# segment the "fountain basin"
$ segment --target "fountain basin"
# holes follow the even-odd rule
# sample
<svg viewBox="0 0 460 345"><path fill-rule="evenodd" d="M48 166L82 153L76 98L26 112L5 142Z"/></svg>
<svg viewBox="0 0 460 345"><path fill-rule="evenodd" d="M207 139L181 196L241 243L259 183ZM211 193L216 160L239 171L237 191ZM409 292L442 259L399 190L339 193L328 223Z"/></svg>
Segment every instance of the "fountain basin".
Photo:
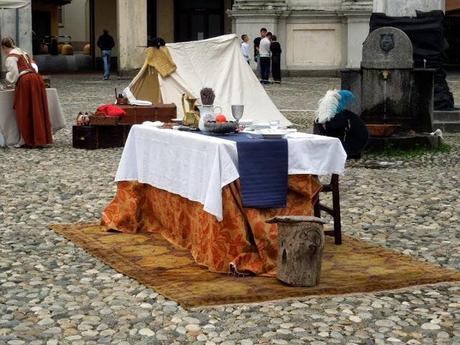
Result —
<svg viewBox="0 0 460 345"><path fill-rule="evenodd" d="M369 134L372 137L388 137L394 134L394 132L402 125L398 124L366 124Z"/></svg>

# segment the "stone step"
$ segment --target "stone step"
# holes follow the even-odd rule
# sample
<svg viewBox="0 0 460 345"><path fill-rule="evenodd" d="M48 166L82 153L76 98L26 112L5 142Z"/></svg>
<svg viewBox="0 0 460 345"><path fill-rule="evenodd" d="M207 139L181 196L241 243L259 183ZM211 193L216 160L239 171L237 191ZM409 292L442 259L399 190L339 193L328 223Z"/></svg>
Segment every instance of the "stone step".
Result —
<svg viewBox="0 0 460 345"><path fill-rule="evenodd" d="M460 121L433 121L432 126L433 126L433 130L440 129L444 132L447 133L460 133Z"/></svg>
<svg viewBox="0 0 460 345"><path fill-rule="evenodd" d="M436 121L442 122L449 121L449 122L454 121L460 121L460 111L458 110L454 111L434 111L433 114L433 120Z"/></svg>

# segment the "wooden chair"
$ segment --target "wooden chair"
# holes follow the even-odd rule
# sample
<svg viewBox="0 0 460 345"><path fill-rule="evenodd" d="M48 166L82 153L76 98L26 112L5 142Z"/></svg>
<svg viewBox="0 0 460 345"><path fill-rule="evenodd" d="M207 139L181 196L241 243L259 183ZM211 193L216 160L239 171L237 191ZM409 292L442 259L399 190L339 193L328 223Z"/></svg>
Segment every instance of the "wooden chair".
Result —
<svg viewBox="0 0 460 345"><path fill-rule="evenodd" d="M335 174L332 174L330 184L324 184L321 191L326 193L331 192L332 194L332 207L327 206L322 204L319 197L317 203L315 204L314 211L315 216L319 218L321 217L321 210L332 216L333 220L333 231L326 231L325 234L328 235L333 236L336 245L340 245L342 243L341 224L340 202L339 185L339 175Z"/></svg>

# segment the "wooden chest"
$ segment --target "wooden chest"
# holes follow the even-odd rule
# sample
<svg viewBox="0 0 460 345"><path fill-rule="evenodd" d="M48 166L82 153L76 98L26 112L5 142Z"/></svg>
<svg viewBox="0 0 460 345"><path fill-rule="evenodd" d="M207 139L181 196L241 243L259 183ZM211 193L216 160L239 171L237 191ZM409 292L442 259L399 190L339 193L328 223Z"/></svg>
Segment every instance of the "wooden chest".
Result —
<svg viewBox="0 0 460 345"><path fill-rule="evenodd" d="M126 111L126 115L120 118L119 125L126 125L141 124L145 121L154 121L171 122L171 119L176 118L177 114L176 104L158 104L153 106L143 106L123 105L119 105L119 107Z"/></svg>
<svg viewBox="0 0 460 345"><path fill-rule="evenodd" d="M87 126L73 126L72 136L73 138L73 147L81 149L95 149L121 147L123 146L126 140L131 126L116 125L112 126L94 126L91 125Z"/></svg>

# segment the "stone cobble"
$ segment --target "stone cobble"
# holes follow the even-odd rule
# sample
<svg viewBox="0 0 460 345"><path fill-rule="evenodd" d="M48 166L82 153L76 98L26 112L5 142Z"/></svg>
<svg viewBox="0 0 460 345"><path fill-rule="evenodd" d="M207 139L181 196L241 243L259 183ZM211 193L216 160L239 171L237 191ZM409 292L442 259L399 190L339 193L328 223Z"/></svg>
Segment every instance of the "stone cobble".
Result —
<svg viewBox="0 0 460 345"><path fill-rule="evenodd" d="M114 88L120 90L128 84L129 79L113 78L108 82L96 75L60 75L52 77L53 86L57 87L68 124L67 128L57 133L54 147L39 150L1 149L0 224L0 344L71 345L128 344L242 344L364 344L460 344L460 287L459 283L409 288L404 290L361 295L298 299L258 304L205 308L188 311L135 281L118 273L71 243L47 229L47 224L96 220L117 189L112 181L123 149L110 149L89 151L73 149L71 145L71 127L79 111L92 111L99 105L113 100ZM452 146L450 152L426 154L417 157L389 158L365 156L363 160L349 163L346 174L341 180L343 229L346 233L449 268L460 269L460 173L460 139L458 135L446 136L446 142ZM300 128L310 128L316 102L327 89L340 86L339 80L332 78L288 78L280 85L268 85L267 90L275 103ZM385 169L374 169L371 162L384 159L392 162ZM455 95L460 91L459 78L454 76L449 79Z"/></svg>

